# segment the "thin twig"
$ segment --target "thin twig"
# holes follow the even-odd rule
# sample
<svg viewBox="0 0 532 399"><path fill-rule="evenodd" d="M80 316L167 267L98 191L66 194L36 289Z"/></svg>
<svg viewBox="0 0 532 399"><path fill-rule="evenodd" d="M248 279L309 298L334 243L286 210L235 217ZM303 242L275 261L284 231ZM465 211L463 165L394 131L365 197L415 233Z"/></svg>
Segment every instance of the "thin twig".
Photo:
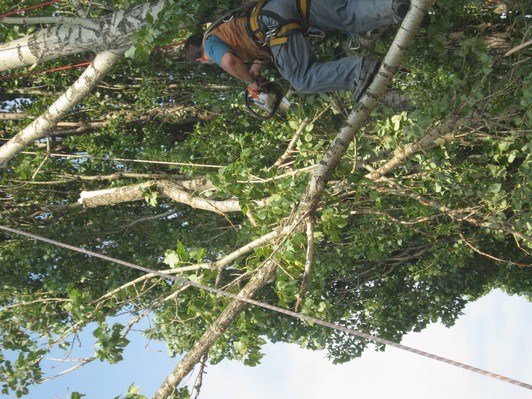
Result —
<svg viewBox="0 0 532 399"><path fill-rule="evenodd" d="M90 357L83 359L76 365L54 376L48 377L44 379L40 380L37 381L38 384L41 384L45 382L50 381L54 379L69 373L76 370L93 361L97 359L97 357Z"/></svg>
<svg viewBox="0 0 532 399"><path fill-rule="evenodd" d="M200 364L200 368L194 387L195 392L194 399L198 399L201 391L201 389L203 382L203 378L206 373L205 369L206 369L207 362L208 358L208 353L206 353L203 357Z"/></svg>
<svg viewBox="0 0 532 399"><path fill-rule="evenodd" d="M302 279L301 287L296 300L295 311L298 312L300 311L302 304L306 296L306 292L307 292L311 274L314 256L315 245L314 238L314 229L315 223L313 218L309 217L307 221L307 247L305 267Z"/></svg>
<svg viewBox="0 0 532 399"><path fill-rule="evenodd" d="M501 259L489 254L484 252L477 248L468 241L463 234L460 229L457 228L457 231L461 238L464 243L477 253L483 256L496 261L499 262L517 266L524 267L532 267L532 264L527 264Z"/></svg>

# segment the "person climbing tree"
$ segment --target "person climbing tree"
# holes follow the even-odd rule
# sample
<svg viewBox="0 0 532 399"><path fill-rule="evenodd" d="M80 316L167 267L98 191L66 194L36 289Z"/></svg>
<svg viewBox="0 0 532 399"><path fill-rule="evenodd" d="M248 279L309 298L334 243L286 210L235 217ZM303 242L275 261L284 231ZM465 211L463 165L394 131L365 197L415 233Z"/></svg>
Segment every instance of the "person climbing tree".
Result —
<svg viewBox="0 0 532 399"><path fill-rule="evenodd" d="M329 62L321 62L317 60L305 38L305 34L311 27L330 28L340 30L352 35L400 22L406 15L410 6L410 0L339 0L323 1L297 0L261 0L253 7L249 7L230 13L203 33L198 33L189 37L184 46L184 53L191 61L206 64L217 64L234 77L249 84L248 91L261 91L260 75L263 65L273 60L280 74L289 81L295 90L302 93L312 93L345 90L353 90L357 102L372 81L378 70L380 62L369 57L350 56Z"/></svg>

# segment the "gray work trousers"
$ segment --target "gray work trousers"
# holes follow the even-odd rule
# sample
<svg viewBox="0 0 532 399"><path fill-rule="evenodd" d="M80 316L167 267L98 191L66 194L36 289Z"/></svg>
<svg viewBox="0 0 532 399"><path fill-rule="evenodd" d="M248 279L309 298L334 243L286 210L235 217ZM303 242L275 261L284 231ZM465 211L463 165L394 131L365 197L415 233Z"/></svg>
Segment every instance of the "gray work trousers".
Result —
<svg viewBox="0 0 532 399"><path fill-rule="evenodd" d="M295 32L289 35L287 43L270 47L276 66L283 77L289 81L295 90L304 93L313 93L355 89L359 81L363 57L351 56L328 62L318 62L302 32ZM314 27L338 29L352 35L358 32L362 32L399 22L401 19L392 12L392 0L312 0L310 4L309 24ZM276 13L286 20L294 19L302 22L297 7L297 0L270 0L263 9ZM278 21L266 15L259 15L260 24L267 29L281 25Z"/></svg>

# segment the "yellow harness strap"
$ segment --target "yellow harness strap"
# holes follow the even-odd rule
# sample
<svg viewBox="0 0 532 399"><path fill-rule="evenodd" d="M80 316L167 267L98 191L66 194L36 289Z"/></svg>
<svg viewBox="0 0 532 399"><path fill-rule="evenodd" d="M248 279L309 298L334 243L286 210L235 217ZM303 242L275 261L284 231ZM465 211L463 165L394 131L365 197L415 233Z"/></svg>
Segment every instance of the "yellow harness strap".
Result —
<svg viewBox="0 0 532 399"><path fill-rule="evenodd" d="M309 0L299 0L298 5L300 16L304 23L304 26L296 21L290 21L280 27L277 31L272 34L267 36L261 31L258 17L262 9L270 0L260 0L257 5L253 8L249 17L249 26L252 34L260 44L269 46L270 47L287 43L289 34L296 30L301 30L305 31L309 26Z"/></svg>

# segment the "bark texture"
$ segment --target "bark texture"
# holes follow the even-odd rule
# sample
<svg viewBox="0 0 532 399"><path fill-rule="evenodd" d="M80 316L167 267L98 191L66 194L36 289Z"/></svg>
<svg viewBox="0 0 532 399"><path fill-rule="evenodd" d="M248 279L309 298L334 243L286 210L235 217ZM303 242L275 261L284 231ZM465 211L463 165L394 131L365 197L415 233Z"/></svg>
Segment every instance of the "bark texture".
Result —
<svg viewBox="0 0 532 399"><path fill-rule="evenodd" d="M164 1L161 0L142 5L125 11L121 10L99 19L81 19L73 23L52 25L29 36L0 45L0 51L3 55L0 59L0 72L40 63L60 57L87 51L99 53L111 50L118 50L125 52L130 45L131 35L140 29L145 23L147 15L152 15L155 19L164 6Z"/></svg>
<svg viewBox="0 0 532 399"><path fill-rule="evenodd" d="M122 52L117 52L107 51L97 55L93 62L70 88L51 105L49 109L0 148L0 165L5 164L31 143L46 136L52 127L64 117L70 110L87 96L95 86L111 69L122 56Z"/></svg>
<svg viewBox="0 0 532 399"><path fill-rule="evenodd" d="M113 205L126 202L143 201L147 191L152 191L169 198L179 203L185 204L195 208L218 213L241 212L240 202L236 199L220 200L209 199L199 196L200 192L213 189L213 185L207 181L198 181L194 180L179 182L164 180L159 181L150 181L138 184L116 188L91 192L82 192L78 201L79 203L88 208ZM266 204L266 201L257 202L258 207Z"/></svg>

